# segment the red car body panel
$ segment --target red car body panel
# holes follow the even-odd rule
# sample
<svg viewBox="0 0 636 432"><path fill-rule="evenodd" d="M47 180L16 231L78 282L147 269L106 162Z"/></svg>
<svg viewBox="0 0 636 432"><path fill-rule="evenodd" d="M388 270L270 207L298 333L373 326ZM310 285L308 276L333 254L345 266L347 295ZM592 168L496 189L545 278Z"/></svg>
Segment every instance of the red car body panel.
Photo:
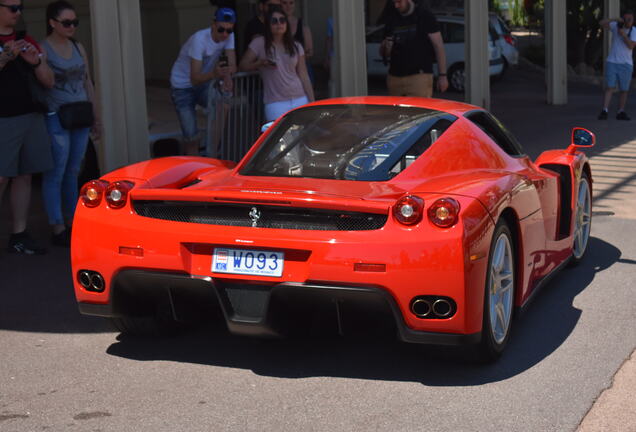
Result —
<svg viewBox="0 0 636 432"><path fill-rule="evenodd" d="M515 306L523 306L543 279L568 260L572 252L576 187L583 172L590 170L586 157L580 152L570 154L563 149L546 152L534 163L527 156L512 157L464 115L481 108L455 102L430 99L388 98L348 98L315 102L314 106L341 104L365 104L424 107L450 113L458 118L439 139L407 169L387 182L376 182L243 176L239 173L270 132L265 132L239 164L198 157L173 157L147 161L119 169L101 177L106 181L128 180L135 184L128 203L121 209L111 209L103 202L97 208L88 208L80 199L75 216L72 240L72 262L76 299L81 304L106 305L111 301L111 283L118 273L128 269L182 274L195 279L214 279L273 285L282 281L300 284L323 284L329 286L374 286L385 292L395 301L405 325L412 331L467 335L481 332L488 255L495 224L502 217L510 217L517 245L517 281ZM372 231L321 231L224 226L177 222L141 217L132 208L130 200L156 200L265 205L309 209L334 209L388 215L387 223L380 229ZM283 251L285 256L284 274L279 278L224 274L215 276L210 268L214 247ZM427 209L437 198L452 197L460 204L460 222L448 229L437 228L425 217L413 227L396 222L391 210L398 199L408 193L423 198ZM451 297L457 304L457 312L449 319L420 319L409 310L412 298L424 295ZM82 268L97 271L105 278L104 292L89 292L79 283L77 275ZM562 176L548 167L561 166L570 173L569 213L562 210ZM385 271L355 271L354 264L385 264ZM569 233L560 233L561 217L569 217ZM139 257L123 253L121 247L142 250ZM182 190L196 179L198 183Z"/></svg>

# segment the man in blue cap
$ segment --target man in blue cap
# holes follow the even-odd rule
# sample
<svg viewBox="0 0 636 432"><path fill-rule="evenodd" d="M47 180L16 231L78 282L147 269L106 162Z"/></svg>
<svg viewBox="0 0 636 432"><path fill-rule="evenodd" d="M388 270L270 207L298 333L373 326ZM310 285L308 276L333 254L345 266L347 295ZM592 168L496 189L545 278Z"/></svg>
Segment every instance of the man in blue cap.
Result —
<svg viewBox="0 0 636 432"><path fill-rule="evenodd" d="M212 97L230 98L232 89L232 76L236 71L236 56L235 52L234 27L236 20L236 15L233 9L227 8L220 8L216 11L211 27L199 31L192 35L181 49L179 55L172 68L171 75L171 96L177 112L183 133L185 147L183 152L188 155L198 155L201 138L197 124L196 105L207 107L209 82L216 79L223 84L210 90L216 92Z"/></svg>

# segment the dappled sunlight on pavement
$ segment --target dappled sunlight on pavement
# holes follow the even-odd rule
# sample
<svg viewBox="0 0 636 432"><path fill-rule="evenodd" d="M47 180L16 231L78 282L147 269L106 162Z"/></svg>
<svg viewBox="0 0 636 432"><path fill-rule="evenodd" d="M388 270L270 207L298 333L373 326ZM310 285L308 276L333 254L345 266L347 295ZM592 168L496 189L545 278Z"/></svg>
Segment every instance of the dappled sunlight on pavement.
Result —
<svg viewBox="0 0 636 432"><path fill-rule="evenodd" d="M595 212L602 214L613 214L618 217L630 219L636 219L636 172L636 141L630 141L590 157L591 162L593 179L593 208Z"/></svg>

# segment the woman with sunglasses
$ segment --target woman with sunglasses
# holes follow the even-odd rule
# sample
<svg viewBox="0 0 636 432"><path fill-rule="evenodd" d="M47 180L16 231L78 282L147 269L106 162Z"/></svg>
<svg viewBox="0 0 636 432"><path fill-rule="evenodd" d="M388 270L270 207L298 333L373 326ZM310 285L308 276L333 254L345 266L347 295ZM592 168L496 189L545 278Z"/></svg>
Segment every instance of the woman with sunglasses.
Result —
<svg viewBox="0 0 636 432"><path fill-rule="evenodd" d="M288 17L281 7L273 7L267 12L265 35L254 38L250 44L240 63L240 69L244 71L259 70L263 81L264 89L265 117L267 121L272 121L291 109L314 100L314 93L306 68L304 48L298 43L294 41L288 21Z"/></svg>
<svg viewBox="0 0 636 432"><path fill-rule="evenodd" d="M41 43L47 54L47 61L55 76L55 85L47 92L49 114L45 117L51 142L54 167L43 175L43 191L44 203L53 232L52 243L59 246L68 246L70 242L70 235L65 223L71 224L78 196L78 176L80 168L89 139L90 127L67 129L62 126L59 114L60 108L67 104L86 101L94 102L94 89L89 76L89 69L86 54L82 45L73 39L79 23L74 7L66 1L61 0L48 4L46 12L48 37ZM93 130L97 131L94 123Z"/></svg>

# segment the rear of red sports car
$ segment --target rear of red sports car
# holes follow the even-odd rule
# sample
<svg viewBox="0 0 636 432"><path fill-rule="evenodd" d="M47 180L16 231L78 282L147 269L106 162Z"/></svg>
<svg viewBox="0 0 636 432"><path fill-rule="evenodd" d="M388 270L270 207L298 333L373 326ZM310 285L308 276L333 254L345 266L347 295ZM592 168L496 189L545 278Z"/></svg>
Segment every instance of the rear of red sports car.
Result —
<svg viewBox="0 0 636 432"><path fill-rule="evenodd" d="M458 118L449 113L425 108L346 104L303 108L290 113L274 125L238 166L206 158L168 158L140 163L114 172L84 186L73 225L72 262L76 296L82 313L112 318L124 330L135 331L141 322L187 321L193 310L220 314L232 333L265 336L305 331L318 325L347 334L350 329L380 328L394 332L403 341L420 343L461 344L476 342L480 338L487 259L493 222L479 200L451 192L453 180L432 191L420 174L424 152L432 146L441 145Z"/></svg>

